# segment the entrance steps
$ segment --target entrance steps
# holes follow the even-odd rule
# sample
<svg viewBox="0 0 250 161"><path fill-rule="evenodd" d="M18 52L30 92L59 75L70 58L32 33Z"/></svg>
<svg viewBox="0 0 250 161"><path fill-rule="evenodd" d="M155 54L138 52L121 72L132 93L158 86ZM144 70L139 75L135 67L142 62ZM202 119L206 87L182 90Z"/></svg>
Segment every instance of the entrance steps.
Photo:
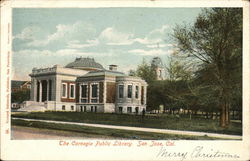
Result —
<svg viewBox="0 0 250 161"><path fill-rule="evenodd" d="M38 112L44 112L46 110L45 106L43 102L27 101L25 103L24 101L24 106L21 108L17 110L19 111L34 112L40 111Z"/></svg>

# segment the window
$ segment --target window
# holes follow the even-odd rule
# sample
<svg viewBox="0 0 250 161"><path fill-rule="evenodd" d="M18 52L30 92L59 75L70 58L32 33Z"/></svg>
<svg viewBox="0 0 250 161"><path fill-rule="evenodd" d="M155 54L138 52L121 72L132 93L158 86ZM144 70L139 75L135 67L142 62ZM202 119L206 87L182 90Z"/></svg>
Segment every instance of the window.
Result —
<svg viewBox="0 0 250 161"><path fill-rule="evenodd" d="M98 97L97 96L97 84L93 84L92 87L92 98Z"/></svg>
<svg viewBox="0 0 250 161"><path fill-rule="evenodd" d="M66 83L62 83L62 96L63 98L67 98L67 84Z"/></svg>
<svg viewBox="0 0 250 161"><path fill-rule="evenodd" d="M91 96L92 96L91 102L93 103L97 103L98 101L97 102L98 92L98 85L96 84L92 84L91 87L91 94L92 92Z"/></svg>
<svg viewBox="0 0 250 161"><path fill-rule="evenodd" d="M83 106L80 106L80 112L83 112Z"/></svg>
<svg viewBox="0 0 250 161"><path fill-rule="evenodd" d="M122 113L123 109L123 107L119 107L119 113Z"/></svg>
<svg viewBox="0 0 250 161"><path fill-rule="evenodd" d="M74 110L74 106L71 106L71 110L73 111Z"/></svg>
<svg viewBox="0 0 250 161"><path fill-rule="evenodd" d="M87 92L88 88L87 90L87 85L81 85L81 102L83 103L87 103Z"/></svg>
<svg viewBox="0 0 250 161"><path fill-rule="evenodd" d="M128 113L132 113L132 107L127 107L127 111Z"/></svg>
<svg viewBox="0 0 250 161"><path fill-rule="evenodd" d="M91 107L91 112L95 111L94 110L94 107L92 105Z"/></svg>
<svg viewBox="0 0 250 161"><path fill-rule="evenodd" d="M74 84L70 84L70 98L75 98L75 85Z"/></svg>
<svg viewBox="0 0 250 161"><path fill-rule="evenodd" d="M144 104L144 86L142 86L141 89L141 104Z"/></svg>
<svg viewBox="0 0 250 161"><path fill-rule="evenodd" d="M136 114L140 113L139 112L139 107L136 107L135 110Z"/></svg>
<svg viewBox="0 0 250 161"><path fill-rule="evenodd" d="M119 85L118 89L119 91L119 98L123 98L124 89L124 85Z"/></svg>
<svg viewBox="0 0 250 161"><path fill-rule="evenodd" d="M130 98L132 98L132 85L128 85L128 93L127 97Z"/></svg>
<svg viewBox="0 0 250 161"><path fill-rule="evenodd" d="M62 105L62 110L65 110L65 105Z"/></svg>
<svg viewBox="0 0 250 161"><path fill-rule="evenodd" d="M135 98L138 99L139 93L139 86L136 86L135 94Z"/></svg>
<svg viewBox="0 0 250 161"><path fill-rule="evenodd" d="M87 112L87 109L85 105L84 108L84 112Z"/></svg>
<svg viewBox="0 0 250 161"><path fill-rule="evenodd" d="M97 112L97 106L95 106L95 112Z"/></svg>
<svg viewBox="0 0 250 161"><path fill-rule="evenodd" d="M86 98L87 96L87 85L81 85L81 96L82 98Z"/></svg>

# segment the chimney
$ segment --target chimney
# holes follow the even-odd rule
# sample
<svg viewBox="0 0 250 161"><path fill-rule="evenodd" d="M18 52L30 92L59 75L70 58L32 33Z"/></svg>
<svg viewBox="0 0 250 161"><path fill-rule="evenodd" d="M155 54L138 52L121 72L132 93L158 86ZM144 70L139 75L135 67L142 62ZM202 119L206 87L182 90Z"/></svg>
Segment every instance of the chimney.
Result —
<svg viewBox="0 0 250 161"><path fill-rule="evenodd" d="M109 65L109 70L113 71L117 71L117 65Z"/></svg>

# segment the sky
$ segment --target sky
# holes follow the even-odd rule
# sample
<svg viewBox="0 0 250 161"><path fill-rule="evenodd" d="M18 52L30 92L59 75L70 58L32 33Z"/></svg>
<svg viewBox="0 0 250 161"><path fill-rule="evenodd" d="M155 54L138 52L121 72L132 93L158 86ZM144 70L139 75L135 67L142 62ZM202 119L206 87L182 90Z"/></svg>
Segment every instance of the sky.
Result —
<svg viewBox="0 0 250 161"><path fill-rule="evenodd" d="M135 69L144 59L149 62L155 57L160 57L164 64L167 60L168 56L173 52L175 43L171 37L174 27L178 24L192 24L201 11L201 8L14 8L12 14L13 26L12 31L13 39L12 48L13 52L12 59L12 79L17 80L30 80L29 75L33 67L42 68L47 67L51 67L56 64L65 65L75 60L76 57L87 57L94 58L96 62L100 63L107 69L109 64L118 64L118 70L127 73L131 69Z"/></svg>

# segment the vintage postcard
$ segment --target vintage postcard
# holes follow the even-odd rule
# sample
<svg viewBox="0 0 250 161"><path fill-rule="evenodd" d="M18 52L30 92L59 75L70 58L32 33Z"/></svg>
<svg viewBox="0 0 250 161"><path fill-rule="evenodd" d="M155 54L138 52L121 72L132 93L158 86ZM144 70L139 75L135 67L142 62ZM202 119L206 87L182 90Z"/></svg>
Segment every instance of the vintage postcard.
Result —
<svg viewBox="0 0 250 161"><path fill-rule="evenodd" d="M249 93L249 59L249 16L249 2L245 1L104 1L22 1L1 1L1 140L1 160L182 160L250 160L249 127L250 120Z"/></svg>

